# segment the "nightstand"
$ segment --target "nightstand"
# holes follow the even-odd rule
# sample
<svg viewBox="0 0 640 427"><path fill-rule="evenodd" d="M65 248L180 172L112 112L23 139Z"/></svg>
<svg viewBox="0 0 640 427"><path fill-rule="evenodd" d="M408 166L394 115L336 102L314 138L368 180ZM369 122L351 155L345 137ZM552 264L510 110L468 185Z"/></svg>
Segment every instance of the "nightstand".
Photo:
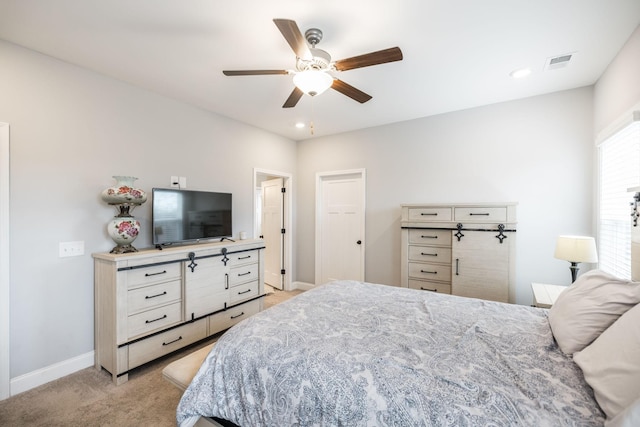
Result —
<svg viewBox="0 0 640 427"><path fill-rule="evenodd" d="M534 300L533 306L543 308L549 308L553 305L560 294L562 292L568 287L566 286L554 285L550 284L536 283L531 283L532 288Z"/></svg>

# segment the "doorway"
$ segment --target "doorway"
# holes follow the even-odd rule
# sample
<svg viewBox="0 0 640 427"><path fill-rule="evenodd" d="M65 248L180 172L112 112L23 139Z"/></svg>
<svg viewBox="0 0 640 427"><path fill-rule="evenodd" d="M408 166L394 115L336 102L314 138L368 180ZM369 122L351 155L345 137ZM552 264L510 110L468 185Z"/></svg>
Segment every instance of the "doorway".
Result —
<svg viewBox="0 0 640 427"><path fill-rule="evenodd" d="M292 179L291 174L277 171L273 171L255 168L254 173L254 238L262 237L265 241L265 284L280 290L292 290L292 283L291 278L293 229L291 225L292 211Z"/></svg>
<svg viewBox="0 0 640 427"><path fill-rule="evenodd" d="M9 124L0 122L0 400L10 397L10 354L9 343L10 331L9 327L10 319L9 311L10 307L9 301L10 293L9 256L9 212L10 193L9 189L10 167L9 157L10 153L9 144Z"/></svg>
<svg viewBox="0 0 640 427"><path fill-rule="evenodd" d="M355 280L364 281L365 277L365 169L318 173L316 179L316 262L315 281L318 285L334 280Z"/></svg>

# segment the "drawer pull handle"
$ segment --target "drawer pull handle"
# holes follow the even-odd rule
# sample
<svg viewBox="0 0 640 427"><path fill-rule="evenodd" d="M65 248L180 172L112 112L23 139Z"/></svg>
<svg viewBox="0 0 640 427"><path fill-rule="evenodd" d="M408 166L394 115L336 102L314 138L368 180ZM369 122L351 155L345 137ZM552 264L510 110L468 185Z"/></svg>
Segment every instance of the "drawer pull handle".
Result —
<svg viewBox="0 0 640 427"><path fill-rule="evenodd" d="M235 319L244 315L246 313L242 312L239 314L234 316L230 316L230 319Z"/></svg>
<svg viewBox="0 0 640 427"><path fill-rule="evenodd" d="M419 289L432 292L437 292L437 289L431 289L422 287Z"/></svg>
<svg viewBox="0 0 640 427"><path fill-rule="evenodd" d="M182 340L182 336L179 336L178 338L172 341L166 342L167 343L163 342L163 344L161 345L166 346L179 341Z"/></svg>
<svg viewBox="0 0 640 427"><path fill-rule="evenodd" d="M166 274L167 272L165 269L164 271L153 273L145 273L145 277L149 277L157 275Z"/></svg>
<svg viewBox="0 0 640 427"><path fill-rule="evenodd" d="M437 234L436 236L430 235L421 235L421 239L422 238L437 239L438 238Z"/></svg>
<svg viewBox="0 0 640 427"><path fill-rule="evenodd" d="M167 318L167 316L166 314L161 317L156 319L150 320L146 320L145 323L147 324L155 322Z"/></svg>
<svg viewBox="0 0 640 427"><path fill-rule="evenodd" d="M422 216L436 216L439 214L437 213L421 213Z"/></svg>
<svg viewBox="0 0 640 427"><path fill-rule="evenodd" d="M489 213L471 213L468 215L473 216L488 216L491 214Z"/></svg>
<svg viewBox="0 0 640 427"><path fill-rule="evenodd" d="M243 276L245 276L251 274L251 271L249 271L245 273L238 273L238 277Z"/></svg>
<svg viewBox="0 0 640 427"><path fill-rule="evenodd" d="M167 295L167 291L165 291L161 293L156 295L149 296L145 296L145 299L150 299L162 296Z"/></svg>
<svg viewBox="0 0 640 427"><path fill-rule="evenodd" d="M240 260L247 259L251 258L251 255L247 255L249 256L239 257L237 258Z"/></svg>
<svg viewBox="0 0 640 427"><path fill-rule="evenodd" d="M251 289L248 289L248 290L240 292L238 292L238 295L240 295L251 292Z"/></svg>
<svg viewBox="0 0 640 427"><path fill-rule="evenodd" d="M459 260L457 257L455 267L455 275L459 275Z"/></svg>
<svg viewBox="0 0 640 427"><path fill-rule="evenodd" d="M421 273L436 274L437 274L437 271L430 271L424 270L420 270Z"/></svg>
<svg viewBox="0 0 640 427"><path fill-rule="evenodd" d="M438 256L438 254L436 253L427 253L421 252L421 255L424 256Z"/></svg>

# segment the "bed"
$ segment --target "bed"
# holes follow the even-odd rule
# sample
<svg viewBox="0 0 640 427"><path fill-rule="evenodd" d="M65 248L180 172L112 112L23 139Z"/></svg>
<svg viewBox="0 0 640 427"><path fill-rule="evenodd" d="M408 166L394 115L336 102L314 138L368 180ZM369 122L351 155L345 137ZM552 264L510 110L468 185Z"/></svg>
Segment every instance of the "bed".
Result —
<svg viewBox="0 0 640 427"><path fill-rule="evenodd" d="M243 427L258 426L602 426L606 417L573 354L560 349L550 328L549 310L353 281L337 281L315 288L249 318L227 331L213 347L182 397L177 410L177 421L180 426L191 426L201 417L215 417ZM571 312L572 301L568 301L569 312L557 314L558 325L564 325L569 317L580 321L580 316Z"/></svg>

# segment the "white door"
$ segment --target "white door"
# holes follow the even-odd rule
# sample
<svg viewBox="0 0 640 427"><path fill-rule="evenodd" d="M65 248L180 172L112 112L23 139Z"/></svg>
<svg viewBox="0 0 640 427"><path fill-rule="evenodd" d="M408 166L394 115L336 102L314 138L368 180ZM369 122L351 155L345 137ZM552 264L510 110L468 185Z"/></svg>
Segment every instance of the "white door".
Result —
<svg viewBox="0 0 640 427"><path fill-rule="evenodd" d="M365 211L364 170L319 174L317 178L316 250L316 285L339 279L364 281L364 228Z"/></svg>
<svg viewBox="0 0 640 427"><path fill-rule="evenodd" d="M264 271L265 283L275 288L283 290L282 276L284 245L284 235L282 231L284 228L283 220L284 200L284 194L282 190L284 186L283 178L275 178L261 183L262 193L262 236L265 242L265 267Z"/></svg>
<svg viewBox="0 0 640 427"><path fill-rule="evenodd" d="M9 125L5 123L0 123L0 400L7 399L10 395L10 359L9 338L10 334L9 323L9 298L10 294L9 255L9 163Z"/></svg>

